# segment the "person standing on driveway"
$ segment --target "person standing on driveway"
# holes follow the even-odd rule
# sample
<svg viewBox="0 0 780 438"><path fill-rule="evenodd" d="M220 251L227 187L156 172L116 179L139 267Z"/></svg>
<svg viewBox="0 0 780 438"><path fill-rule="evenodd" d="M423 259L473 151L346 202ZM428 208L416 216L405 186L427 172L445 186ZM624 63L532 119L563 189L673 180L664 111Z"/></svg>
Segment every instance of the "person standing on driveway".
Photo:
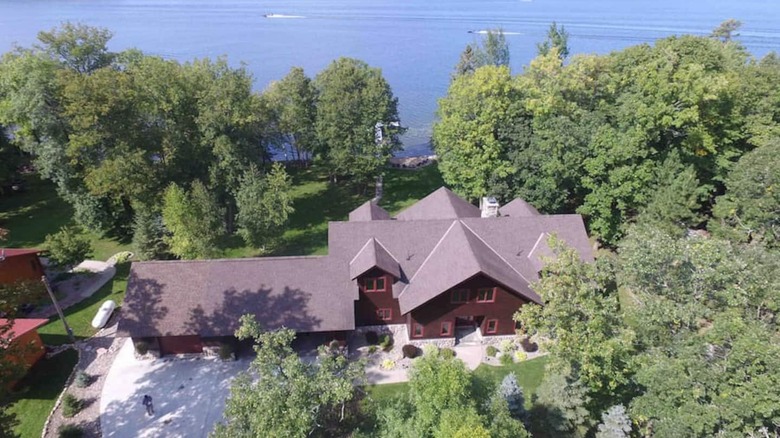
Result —
<svg viewBox="0 0 780 438"><path fill-rule="evenodd" d="M146 408L146 413L151 416L155 414L154 413L152 397L148 395L144 395L142 403Z"/></svg>

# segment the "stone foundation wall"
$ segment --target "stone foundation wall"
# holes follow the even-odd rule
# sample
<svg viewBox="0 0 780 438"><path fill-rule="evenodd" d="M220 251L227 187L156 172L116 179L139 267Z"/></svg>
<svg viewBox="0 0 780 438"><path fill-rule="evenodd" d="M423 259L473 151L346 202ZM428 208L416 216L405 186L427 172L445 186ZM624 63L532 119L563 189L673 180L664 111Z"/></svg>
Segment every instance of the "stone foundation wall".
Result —
<svg viewBox="0 0 780 438"><path fill-rule="evenodd" d="M456 338L452 337L453 338L444 338L422 339L416 339L409 342L409 343L418 347L422 349L426 345L435 345L440 348L453 348L456 343Z"/></svg>
<svg viewBox="0 0 780 438"><path fill-rule="evenodd" d="M496 336L490 335L483 335L482 340L482 345L491 345L498 346L502 342L506 340L511 340L519 345L519 339L517 335L500 335Z"/></svg>
<svg viewBox="0 0 780 438"><path fill-rule="evenodd" d="M405 324L392 324L390 325L377 325L356 327L353 334L357 336L364 337L366 333L372 331L381 336L385 334L389 334L393 337L394 345L403 345L409 343L408 331Z"/></svg>

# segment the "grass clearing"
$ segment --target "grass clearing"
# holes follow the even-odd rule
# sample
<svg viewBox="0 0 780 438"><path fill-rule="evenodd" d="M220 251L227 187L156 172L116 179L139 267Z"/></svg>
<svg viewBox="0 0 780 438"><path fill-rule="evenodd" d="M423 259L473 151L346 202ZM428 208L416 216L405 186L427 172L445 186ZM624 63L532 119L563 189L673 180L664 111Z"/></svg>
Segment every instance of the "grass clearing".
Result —
<svg viewBox="0 0 780 438"><path fill-rule="evenodd" d="M516 374L518 382L523 389L525 394L526 406L530 408L532 397L541 383L543 379L548 358L544 356L538 358L525 361L506 366L493 366L482 364L472 373L473 378L475 398L480 399L486 399L495 389L505 376L511 372ZM378 404L382 404L397 396L403 395L408 389L408 382L379 385L371 385L366 388L369 397Z"/></svg>
<svg viewBox="0 0 780 438"><path fill-rule="evenodd" d="M131 263L127 262L116 265L116 275L90 297L64 310L65 317L77 340L88 338L95 334L97 330L91 326L91 322L101 304L106 300L110 299L116 302L117 306L121 306L124 296ZM59 345L69 343L64 326L57 315L50 318L50 322L37 329L45 345ZM109 321L110 325L114 321Z"/></svg>
<svg viewBox="0 0 780 438"><path fill-rule="evenodd" d="M71 207L57 195L56 188L53 183L41 179L37 176L28 176L26 179L28 183L26 192L0 197L0 226L9 230L9 235L3 246L18 248L35 248L42 249L46 235L55 233L62 227L76 224L72 219L73 211ZM129 242L120 242L119 240L103 237L95 233L85 232L84 234L91 242L94 250L92 258L105 261L111 256L120 251L130 250Z"/></svg>
<svg viewBox="0 0 780 438"><path fill-rule="evenodd" d="M65 384L68 377L78 361L78 353L74 350L67 350L49 359L44 358L36 364L19 384L13 395L14 400L10 407L10 412L14 414L19 422L14 430L22 437L39 437L45 422Z"/></svg>

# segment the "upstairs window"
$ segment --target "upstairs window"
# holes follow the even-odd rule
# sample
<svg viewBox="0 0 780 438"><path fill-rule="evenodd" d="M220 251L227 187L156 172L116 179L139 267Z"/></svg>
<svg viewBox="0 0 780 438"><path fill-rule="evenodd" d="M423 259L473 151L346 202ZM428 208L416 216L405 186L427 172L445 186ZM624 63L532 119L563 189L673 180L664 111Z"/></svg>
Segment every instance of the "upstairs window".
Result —
<svg viewBox="0 0 780 438"><path fill-rule="evenodd" d="M368 278L364 280L364 290L367 292L385 292L386 290L385 277L378 277L376 278Z"/></svg>
<svg viewBox="0 0 780 438"><path fill-rule="evenodd" d="M469 289L456 289L451 292L451 303L464 303L468 302L470 293Z"/></svg>
<svg viewBox="0 0 780 438"><path fill-rule="evenodd" d="M480 303L490 303L494 302L495 294L495 288L482 288L477 290L477 297L476 301Z"/></svg>
<svg viewBox="0 0 780 438"><path fill-rule="evenodd" d="M379 308L381 309L377 309L377 318L383 321L388 321L392 320L392 310L389 308Z"/></svg>

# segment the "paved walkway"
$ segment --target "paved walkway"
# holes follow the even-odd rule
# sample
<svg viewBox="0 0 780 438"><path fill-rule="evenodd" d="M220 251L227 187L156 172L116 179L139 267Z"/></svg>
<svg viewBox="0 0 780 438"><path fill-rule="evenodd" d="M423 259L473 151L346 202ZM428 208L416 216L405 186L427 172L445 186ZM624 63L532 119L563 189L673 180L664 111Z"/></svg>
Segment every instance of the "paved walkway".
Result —
<svg viewBox="0 0 780 438"><path fill-rule="evenodd" d="M482 345L458 345L453 348L456 354L456 357L464 362L469 370L475 370L482 362L483 353L485 347Z"/></svg>
<svg viewBox="0 0 780 438"><path fill-rule="evenodd" d="M134 357L132 342L127 340L120 350L107 376L100 401L101 426L104 437L129 438L142 437L207 437L216 423L222 419L225 400L229 392L230 379L240 371L248 368L250 358L232 362L225 362L209 358L167 358L155 360L138 360ZM141 402L145 393L153 397L155 415L151 417L145 415Z"/></svg>
<svg viewBox="0 0 780 438"><path fill-rule="evenodd" d="M52 285L62 297L58 301L63 310L76 304L89 297L99 290L105 284L112 279L116 272L116 268L112 265L106 262L90 260L86 260L74 268L73 271L84 270L92 272L95 274L88 277L84 276L78 276ZM28 317L33 318L47 318L56 314L56 309L51 304L34 311L30 313Z"/></svg>

